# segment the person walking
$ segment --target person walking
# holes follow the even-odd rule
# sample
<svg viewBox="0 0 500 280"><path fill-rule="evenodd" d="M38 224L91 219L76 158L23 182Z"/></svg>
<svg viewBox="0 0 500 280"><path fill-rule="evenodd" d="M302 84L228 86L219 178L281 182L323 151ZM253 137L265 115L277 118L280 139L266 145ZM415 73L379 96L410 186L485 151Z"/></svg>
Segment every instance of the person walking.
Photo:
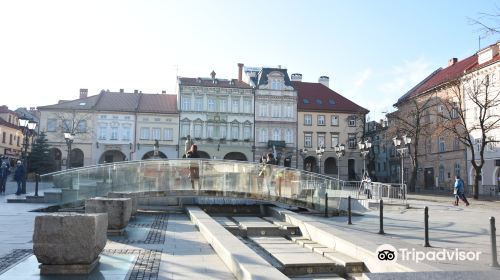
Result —
<svg viewBox="0 0 500 280"><path fill-rule="evenodd" d="M457 175L456 177L455 175L454 192L455 198L454 205L457 206L458 206L459 200L460 199L468 206L470 205L465 196L465 192L464 181Z"/></svg>
<svg viewBox="0 0 500 280"><path fill-rule="evenodd" d="M8 167L6 162L2 162L0 168L0 194L5 194L6 188L6 184L8 176L10 173L9 167Z"/></svg>
<svg viewBox="0 0 500 280"><path fill-rule="evenodd" d="M15 194L17 195L21 195L22 193L22 184L25 178L25 174L26 172L23 165L21 161L17 161L16 169L14 173L14 179L17 183L18 188Z"/></svg>
<svg viewBox="0 0 500 280"><path fill-rule="evenodd" d="M197 182L198 188L198 190L200 186L199 183L199 169L198 162L190 162L189 173L190 178L193 191L194 189L195 191L195 181ZM186 154L186 158L192 158L196 159L200 157L197 151L197 145L195 144L194 143Z"/></svg>

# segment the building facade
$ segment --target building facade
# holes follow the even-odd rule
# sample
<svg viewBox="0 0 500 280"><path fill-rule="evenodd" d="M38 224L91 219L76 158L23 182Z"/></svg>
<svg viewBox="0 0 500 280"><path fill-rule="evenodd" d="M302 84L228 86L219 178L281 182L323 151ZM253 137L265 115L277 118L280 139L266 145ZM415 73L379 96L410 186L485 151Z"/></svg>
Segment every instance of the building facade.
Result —
<svg viewBox="0 0 500 280"><path fill-rule="evenodd" d="M210 78L195 78L179 77L178 82L178 91L179 127L180 147L178 152L180 158L184 155L187 148L184 144L189 136L198 147L198 151L203 158L222 159L252 161L254 151L253 147L254 137L254 97L252 87L241 80L241 73L238 79L219 79L213 70Z"/></svg>
<svg viewBox="0 0 500 280"><path fill-rule="evenodd" d="M322 76L319 83L301 82L301 74L292 74L292 84L298 94L298 103L297 107L298 113L297 128L298 126L297 141L301 158L297 160L297 168L337 177L340 170L340 179L345 180L359 179L363 169L363 162L358 149L358 143L363 137L364 118L368 111L334 91L328 87L328 77ZM335 151L335 146L345 144L345 155L338 160ZM323 146L324 153L318 153L317 150Z"/></svg>
<svg viewBox="0 0 500 280"><path fill-rule="evenodd" d="M370 152L367 156L369 160L367 164L372 181L383 182L387 183L391 182L393 183L401 181L399 174L400 174L400 164L396 165L397 163L396 153L393 146L392 138L388 137L388 123L385 119L378 122L375 121L367 122L366 129L366 137L372 142L372 148Z"/></svg>
<svg viewBox="0 0 500 280"><path fill-rule="evenodd" d="M19 126L18 114L5 106L0 106L0 153L3 161L7 162L12 166L14 166L16 161L22 158L22 153L24 137L22 131L22 130Z"/></svg>

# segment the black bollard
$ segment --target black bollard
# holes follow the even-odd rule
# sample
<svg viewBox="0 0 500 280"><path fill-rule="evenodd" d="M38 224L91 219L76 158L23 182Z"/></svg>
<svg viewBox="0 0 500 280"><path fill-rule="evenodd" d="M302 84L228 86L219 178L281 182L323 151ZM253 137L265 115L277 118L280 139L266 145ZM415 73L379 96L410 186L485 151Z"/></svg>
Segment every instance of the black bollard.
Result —
<svg viewBox="0 0 500 280"><path fill-rule="evenodd" d="M383 201L384 200L380 199L380 203L379 208L380 212L379 216L380 220L380 228L378 234L385 234L383 227Z"/></svg>
<svg viewBox="0 0 500 280"><path fill-rule="evenodd" d="M35 197L38 197L39 180L39 174L36 173L35 176Z"/></svg>
<svg viewBox="0 0 500 280"><path fill-rule="evenodd" d="M325 205L324 216L327 217L328 217L328 193L325 193Z"/></svg>
<svg viewBox="0 0 500 280"><path fill-rule="evenodd" d="M348 196L348 224L351 225L352 225L352 221L351 219L352 215L351 208L351 196Z"/></svg>
<svg viewBox="0 0 500 280"><path fill-rule="evenodd" d="M491 242L492 262L491 266L494 267L500 267L499 263L498 262L497 255L496 234L495 217L490 217L490 226Z"/></svg>
<svg viewBox="0 0 500 280"><path fill-rule="evenodd" d="M425 242L424 247L431 247L431 245L429 243L429 227L428 222L429 216L428 212L428 208L426 205L424 212L424 218L425 236Z"/></svg>

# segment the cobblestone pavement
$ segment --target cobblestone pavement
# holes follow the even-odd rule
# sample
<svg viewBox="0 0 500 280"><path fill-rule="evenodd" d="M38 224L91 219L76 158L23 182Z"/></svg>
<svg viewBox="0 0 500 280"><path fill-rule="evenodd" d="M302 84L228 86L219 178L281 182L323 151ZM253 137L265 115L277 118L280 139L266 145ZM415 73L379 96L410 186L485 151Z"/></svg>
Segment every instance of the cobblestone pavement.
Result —
<svg viewBox="0 0 500 280"><path fill-rule="evenodd" d="M131 271L129 274L129 280L154 280L158 279L158 276L161 258L161 251L151 250L129 249L107 249L102 252L108 255L124 255L128 254L137 255L137 258Z"/></svg>

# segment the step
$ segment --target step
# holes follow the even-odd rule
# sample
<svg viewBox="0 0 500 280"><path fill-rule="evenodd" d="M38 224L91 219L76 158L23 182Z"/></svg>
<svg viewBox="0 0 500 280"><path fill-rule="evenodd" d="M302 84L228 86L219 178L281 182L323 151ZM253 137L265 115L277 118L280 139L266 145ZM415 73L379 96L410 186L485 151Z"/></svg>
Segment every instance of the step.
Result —
<svg viewBox="0 0 500 280"><path fill-rule="evenodd" d="M293 277L289 279L296 280L345 280L345 278L341 277L337 274L316 274L318 275L310 276L303 276Z"/></svg>
<svg viewBox="0 0 500 280"><path fill-rule="evenodd" d="M288 235L296 235L300 234L300 229L299 227L294 225L287 222L285 222L273 217L264 217L262 218L272 223L277 225L282 229L288 232Z"/></svg>
<svg viewBox="0 0 500 280"><path fill-rule="evenodd" d="M269 222L258 217L232 217L239 225L240 229L242 229L247 236L284 236L285 232L278 226Z"/></svg>
<svg viewBox="0 0 500 280"><path fill-rule="evenodd" d="M365 271L364 264L362 261L356 259L342 253L338 252L326 252L325 251L324 256L331 259L335 262L345 267L347 273L361 273Z"/></svg>
<svg viewBox="0 0 500 280"><path fill-rule="evenodd" d="M227 217L223 216L212 216L212 218L220 224L230 232L235 235L240 235L240 229L238 225L232 220Z"/></svg>
<svg viewBox="0 0 500 280"><path fill-rule="evenodd" d="M314 252L315 252L316 247L317 248L321 248L326 249L327 247L321 244L317 243L304 243L303 246L308 249L309 249ZM324 253L319 253L322 254Z"/></svg>

